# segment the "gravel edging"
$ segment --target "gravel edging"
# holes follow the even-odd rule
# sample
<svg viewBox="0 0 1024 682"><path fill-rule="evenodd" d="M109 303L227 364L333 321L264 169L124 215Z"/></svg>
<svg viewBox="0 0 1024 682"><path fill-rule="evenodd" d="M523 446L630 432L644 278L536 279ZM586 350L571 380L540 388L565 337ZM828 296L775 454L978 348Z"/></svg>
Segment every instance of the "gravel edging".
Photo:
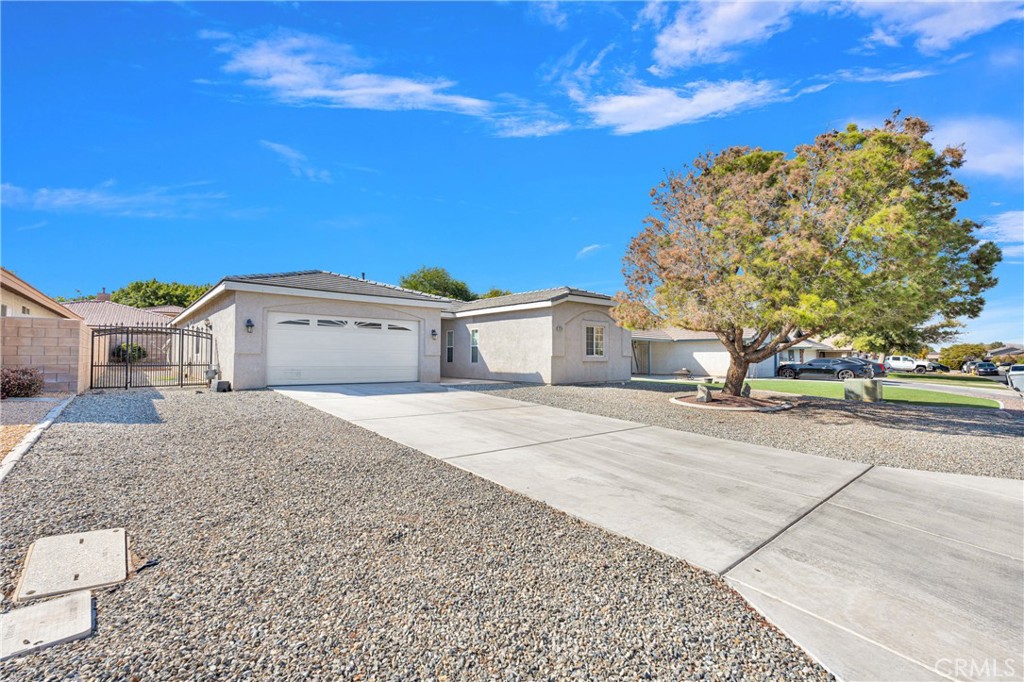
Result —
<svg viewBox="0 0 1024 682"><path fill-rule="evenodd" d="M34 426L30 430L12 450L4 456L0 464L0 484L4 480L22 458L40 438L45 430L49 428L67 406L76 396L72 395L61 402L48 412L42 421Z"/></svg>
<svg viewBox="0 0 1024 682"><path fill-rule="evenodd" d="M96 597L97 629L94 637L0 664L0 676L12 680L105 679L211 680L215 679L540 680L571 679L829 679L828 673L750 607L721 578L580 521L354 425L269 391L216 393L176 390L89 394L72 403L3 485L0 577L9 596L28 544L38 536L107 527L127 527L133 552L155 564Z"/></svg>
<svg viewBox="0 0 1024 682"><path fill-rule="evenodd" d="M1017 479L1024 479L1024 457L1022 451L1024 420L1019 412L967 408L910 406L881 403L862 403L755 391L755 395L785 399L795 404L792 410L775 413L733 413L683 409L669 403L670 396L693 393L697 387L653 382L548 386L523 383L504 387L468 386L456 390L485 390L503 397L705 435L839 459L900 468Z"/></svg>

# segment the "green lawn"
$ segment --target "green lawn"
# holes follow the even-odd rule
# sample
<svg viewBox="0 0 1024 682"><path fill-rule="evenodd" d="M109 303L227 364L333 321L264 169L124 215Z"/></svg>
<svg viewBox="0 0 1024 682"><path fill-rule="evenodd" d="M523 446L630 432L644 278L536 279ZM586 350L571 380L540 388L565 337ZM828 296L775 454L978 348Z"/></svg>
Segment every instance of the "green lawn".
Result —
<svg viewBox="0 0 1024 682"><path fill-rule="evenodd" d="M997 383L985 377L957 374L921 374L895 372L887 374L888 378L919 381L945 385L977 387L1000 389L1007 389L1004 384Z"/></svg>
<svg viewBox="0 0 1024 682"><path fill-rule="evenodd" d="M885 386L883 392L885 402L930 406L958 406L992 408L999 408L998 402L994 400L919 389ZM749 382L754 389L837 399L843 399L844 395L842 382L805 380L765 379L751 379Z"/></svg>

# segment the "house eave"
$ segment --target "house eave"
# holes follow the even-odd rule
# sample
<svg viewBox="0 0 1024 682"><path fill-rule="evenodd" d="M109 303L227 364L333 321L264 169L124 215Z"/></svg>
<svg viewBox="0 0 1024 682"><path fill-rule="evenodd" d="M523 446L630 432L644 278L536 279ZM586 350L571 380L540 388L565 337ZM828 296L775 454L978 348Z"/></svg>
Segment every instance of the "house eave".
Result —
<svg viewBox="0 0 1024 682"><path fill-rule="evenodd" d="M174 318L172 324L181 324L193 317L198 315L201 310L222 294L230 291L241 292L273 294L329 300L382 304L398 306L443 309L450 305L447 301L436 301L409 299L404 298L335 292L278 285L259 284L229 280L223 280Z"/></svg>

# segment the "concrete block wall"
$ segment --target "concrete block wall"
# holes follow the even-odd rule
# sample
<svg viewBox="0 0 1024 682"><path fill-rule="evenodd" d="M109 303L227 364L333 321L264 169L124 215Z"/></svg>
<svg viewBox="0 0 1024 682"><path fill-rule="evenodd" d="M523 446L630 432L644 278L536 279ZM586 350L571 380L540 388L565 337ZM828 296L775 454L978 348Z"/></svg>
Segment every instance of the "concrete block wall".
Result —
<svg viewBox="0 0 1024 682"><path fill-rule="evenodd" d="M1 317L0 322L0 363L4 367L36 367L44 373L44 391L80 393L88 389L91 363L90 352L91 332L84 322L76 320L34 317Z"/></svg>

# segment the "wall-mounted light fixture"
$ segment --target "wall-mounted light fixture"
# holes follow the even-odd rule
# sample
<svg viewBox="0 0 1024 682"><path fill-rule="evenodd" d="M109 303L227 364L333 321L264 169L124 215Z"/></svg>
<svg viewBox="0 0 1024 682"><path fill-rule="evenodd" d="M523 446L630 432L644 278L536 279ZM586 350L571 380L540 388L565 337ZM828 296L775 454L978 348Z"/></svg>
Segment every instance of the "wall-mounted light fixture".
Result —
<svg viewBox="0 0 1024 682"><path fill-rule="evenodd" d="M251 319L247 319L245 323L245 327L247 332L252 333L255 325Z"/></svg>
<svg viewBox="0 0 1024 682"><path fill-rule="evenodd" d="M432 329L431 332L431 338L436 340L438 337L438 332L436 329Z"/></svg>

